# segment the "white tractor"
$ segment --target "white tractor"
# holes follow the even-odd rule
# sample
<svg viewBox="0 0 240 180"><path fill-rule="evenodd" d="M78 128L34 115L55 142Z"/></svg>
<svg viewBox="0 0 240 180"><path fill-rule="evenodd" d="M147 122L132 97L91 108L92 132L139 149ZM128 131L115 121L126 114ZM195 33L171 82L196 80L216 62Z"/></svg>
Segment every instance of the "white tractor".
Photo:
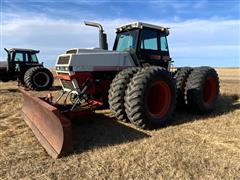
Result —
<svg viewBox="0 0 240 180"><path fill-rule="evenodd" d="M132 123L138 127L143 129L157 127L164 125L170 119L176 107L190 109L197 113L206 113L212 111L216 102L219 92L219 81L217 73L213 68L205 66L193 68L187 67L179 68L174 72L171 67L172 63L169 53L167 38L170 29L163 27L140 22L133 23L121 26L116 29L116 39L112 50L108 50L107 38L101 25L97 23L85 22L85 24L99 28L99 41L100 47L96 49L68 49L66 53L59 56L56 63L56 69L57 77L60 81L62 88L62 93L56 102L51 102L51 98L43 98L39 99L28 92L23 91L25 102L23 108L24 119L32 126L36 136L41 139L40 141L47 151L54 157L64 154L72 149L71 140L71 119L78 118L87 113L90 113L101 106L108 105L115 116L119 120ZM58 104L63 97L65 103L69 98L72 104Z"/></svg>

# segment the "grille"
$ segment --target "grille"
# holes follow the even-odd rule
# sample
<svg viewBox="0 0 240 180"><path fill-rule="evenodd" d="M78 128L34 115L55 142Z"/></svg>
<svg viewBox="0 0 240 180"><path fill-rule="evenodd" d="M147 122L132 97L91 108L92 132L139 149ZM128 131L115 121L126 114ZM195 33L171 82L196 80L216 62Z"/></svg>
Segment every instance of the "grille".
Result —
<svg viewBox="0 0 240 180"><path fill-rule="evenodd" d="M66 80L61 80L61 82L64 88L66 89L75 90L74 85L73 87L72 81Z"/></svg>
<svg viewBox="0 0 240 180"><path fill-rule="evenodd" d="M70 56L61 56L60 58L59 56L58 63L59 64L68 64L69 62Z"/></svg>

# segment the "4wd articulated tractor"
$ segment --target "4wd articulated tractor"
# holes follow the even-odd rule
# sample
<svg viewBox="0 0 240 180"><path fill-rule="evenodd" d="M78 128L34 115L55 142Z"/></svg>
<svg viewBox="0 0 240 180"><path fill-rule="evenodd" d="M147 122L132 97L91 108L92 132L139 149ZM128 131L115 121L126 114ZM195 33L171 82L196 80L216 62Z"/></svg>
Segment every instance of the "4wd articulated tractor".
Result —
<svg viewBox="0 0 240 180"><path fill-rule="evenodd" d="M164 27L138 22L121 26L116 29L116 39L112 50L108 50L107 37L101 25L97 23L89 22L85 22L86 25L97 27L99 28L99 37L100 47L92 50L86 49L68 49L66 53L59 56L56 63L56 73L62 87L62 92L58 98L53 102L51 95L41 98L35 96L29 92L23 90L24 104L22 110L22 114L26 122L32 129L34 133L42 145L51 156L56 158L66 154L73 150L71 121L74 119L80 122L82 116L93 113L99 107L109 105L112 112L118 120L133 123L137 128L148 129L163 126L171 117L176 107L190 109L196 113L207 113L212 111L216 102L219 92L219 79L216 71L212 68L207 66L194 68L188 67L179 68L175 71L171 69L172 63L169 53L167 38L169 34L169 29Z"/></svg>

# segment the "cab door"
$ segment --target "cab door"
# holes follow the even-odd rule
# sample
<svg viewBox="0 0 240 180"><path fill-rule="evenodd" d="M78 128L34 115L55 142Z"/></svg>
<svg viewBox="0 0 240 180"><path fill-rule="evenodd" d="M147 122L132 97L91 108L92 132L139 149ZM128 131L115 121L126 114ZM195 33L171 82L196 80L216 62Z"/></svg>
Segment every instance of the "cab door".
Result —
<svg viewBox="0 0 240 180"><path fill-rule="evenodd" d="M38 59L36 53L30 52L26 52L26 64L25 65L27 70L32 67L41 66L43 65L39 64Z"/></svg>
<svg viewBox="0 0 240 180"><path fill-rule="evenodd" d="M15 73L15 74L19 75L17 74L22 74L22 71L23 73L25 68L24 65L26 61L26 57L25 53L21 52L15 52L13 55L13 63L12 61L13 66L13 70Z"/></svg>
<svg viewBox="0 0 240 180"><path fill-rule="evenodd" d="M169 63L171 60L169 53L167 38L165 33L161 32L159 34L159 41L160 47L161 59L163 66L164 67L167 69L169 65Z"/></svg>
<svg viewBox="0 0 240 180"><path fill-rule="evenodd" d="M165 60L166 56L169 55L168 51L162 51L161 44L163 41L161 37L161 34L159 30L152 29L148 28L144 28L146 29L141 30L140 35L140 41L139 41L137 54L140 62L143 66L146 64L161 66L167 68L168 64Z"/></svg>

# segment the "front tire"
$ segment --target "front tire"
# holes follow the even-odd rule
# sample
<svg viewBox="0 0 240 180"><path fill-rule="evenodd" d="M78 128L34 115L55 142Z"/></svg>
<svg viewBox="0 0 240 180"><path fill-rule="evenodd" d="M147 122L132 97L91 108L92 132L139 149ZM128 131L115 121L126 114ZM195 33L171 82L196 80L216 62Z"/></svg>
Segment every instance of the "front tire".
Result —
<svg viewBox="0 0 240 180"><path fill-rule="evenodd" d="M40 91L45 90L47 90L51 88L53 83L54 78L53 77L52 73L47 68L41 67L33 67L29 69L28 69L25 74L24 77L24 82L26 87L32 90Z"/></svg>
<svg viewBox="0 0 240 180"><path fill-rule="evenodd" d="M121 71L120 71L112 81L111 85L110 86L108 98L109 102L109 106L115 117L119 120L124 122L128 122L128 119L125 111L124 102L125 92L130 81L133 76L139 69L139 68L134 67L132 68L128 68Z"/></svg>
<svg viewBox="0 0 240 180"><path fill-rule="evenodd" d="M136 74L134 76L128 86L127 91L126 89L125 106L127 115L130 121L139 128L146 129L152 128L154 126L159 125L161 126L165 124L167 120L171 117L175 108L176 98L176 91L175 82L172 77L171 73L163 68L150 66L142 69Z"/></svg>

